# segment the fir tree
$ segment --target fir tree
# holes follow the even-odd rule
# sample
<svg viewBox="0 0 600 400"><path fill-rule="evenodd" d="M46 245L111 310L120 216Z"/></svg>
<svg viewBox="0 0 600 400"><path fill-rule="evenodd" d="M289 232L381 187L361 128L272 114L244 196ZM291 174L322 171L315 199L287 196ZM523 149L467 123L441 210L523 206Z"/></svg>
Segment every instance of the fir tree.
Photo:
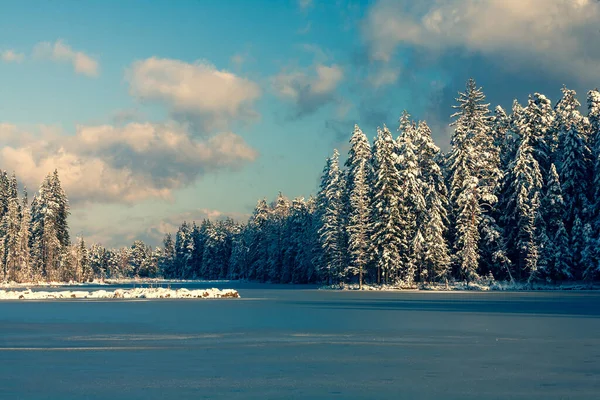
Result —
<svg viewBox="0 0 600 400"><path fill-rule="evenodd" d="M321 189L319 193L319 207L321 210L321 227L319 231L320 238L325 257L324 262L324 275L328 277L327 279L330 285L341 277L343 270L343 262L344 258L343 254L345 250L343 238L344 234L343 217L342 188L342 175L338 164L339 153L335 149L332 157L328 158L322 177Z"/></svg>
<svg viewBox="0 0 600 400"><path fill-rule="evenodd" d="M547 265L544 273L547 280L553 282L571 277L569 243L569 239L565 228L564 221L565 211L560 180L555 165L551 164L549 176L547 180L546 191L542 204L545 221L546 231L550 244L544 252L544 256L547 260Z"/></svg>
<svg viewBox="0 0 600 400"><path fill-rule="evenodd" d="M370 217L369 213L370 191L368 185L369 170L370 166L371 149L367 138L356 124L350 141L351 147L346 164L348 171L348 184L350 208L348 226L349 241L350 265L352 269L350 272L359 276L359 286L362 290L363 277L368 261L368 248Z"/></svg>
<svg viewBox="0 0 600 400"><path fill-rule="evenodd" d="M422 178L420 160L421 150L419 146L421 139L417 137L420 132L413 123L407 124L409 116L406 110L400 119L399 136L397 140L397 165L400 181L399 211L402 216L400 258L399 272L401 280L411 285L419 268L418 277L422 279L424 252L423 234L420 229L426 221L426 206L424 192L427 183Z"/></svg>
<svg viewBox="0 0 600 400"><path fill-rule="evenodd" d="M488 104L484 103L485 97L482 91L476 87L474 80L470 79L467 84L467 89L465 93L461 93L457 100L459 105L454 107L460 110L452 115L457 118L452 125L456 127L451 142L452 148L449 159L450 177L450 197L455 223L455 239L454 243L456 262L460 275L469 281L477 278L480 240L479 225L482 219L482 202L494 204L497 200L495 195L497 181L499 177L497 152L493 147L493 142L488 124L489 118Z"/></svg>
<svg viewBox="0 0 600 400"><path fill-rule="evenodd" d="M402 249L402 230L403 223L401 218L399 201L401 196L400 175L396 166L396 143L386 126L382 129L378 129L378 135L373 147L374 180L373 187L373 213L372 218L373 224L371 238L377 255L377 282L390 283L390 277L397 277L397 269L400 263L400 253Z"/></svg>

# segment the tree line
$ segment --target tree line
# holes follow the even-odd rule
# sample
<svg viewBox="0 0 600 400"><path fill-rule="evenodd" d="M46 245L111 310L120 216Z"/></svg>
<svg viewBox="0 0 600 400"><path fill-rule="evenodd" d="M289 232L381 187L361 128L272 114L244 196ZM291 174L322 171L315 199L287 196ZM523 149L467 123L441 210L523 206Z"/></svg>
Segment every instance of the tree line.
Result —
<svg viewBox="0 0 600 400"><path fill-rule="evenodd" d="M181 278L237 278L275 282L362 282L412 285L418 282L458 280L470 282L485 278L531 283L535 281L594 280L599 272L600 202L600 93L597 89L587 92L587 115L583 114L575 92L563 86L561 99L555 104L540 93L530 95L526 106L514 101L510 114L499 106L491 111L482 91L471 78L464 92L459 94L452 119L453 134L449 151L444 154L434 143L431 130L425 121L414 121L406 110L400 116L396 135L385 126L378 129L372 144L358 126L354 126L347 158L342 166L337 150L327 159L316 198L289 200L281 194L270 205L262 198L246 225L237 225L230 221L215 227L208 220L200 227L184 224L178 232L166 276ZM173 247L171 235L166 236L165 249Z"/></svg>
<svg viewBox="0 0 600 400"><path fill-rule="evenodd" d="M94 278L141 276L183 279L239 279L286 283L347 282L412 285L416 283L456 280L471 282L483 278L527 282L595 279L600 271L600 91L592 90L587 93L587 114L583 115L575 92L563 86L561 99L554 104L541 93L532 94L524 106L515 100L509 114L500 106L491 111L482 91L471 78L458 98L452 118L453 133L449 152L441 152L432 139L432 132L425 121L414 121L406 110L402 114L395 134L386 125L378 129L372 143L356 124L350 140L350 150L342 165L337 149L326 161L316 197L288 199L281 192L272 203L260 199L247 223L203 220L200 224L184 222L175 234L167 233L161 246L154 249L139 241L120 249L107 249L97 243L88 248L82 238L70 245L67 222L69 207L56 172L49 175L28 207L26 193L18 199L16 178L0 173L1 250L4 280L88 280Z"/></svg>

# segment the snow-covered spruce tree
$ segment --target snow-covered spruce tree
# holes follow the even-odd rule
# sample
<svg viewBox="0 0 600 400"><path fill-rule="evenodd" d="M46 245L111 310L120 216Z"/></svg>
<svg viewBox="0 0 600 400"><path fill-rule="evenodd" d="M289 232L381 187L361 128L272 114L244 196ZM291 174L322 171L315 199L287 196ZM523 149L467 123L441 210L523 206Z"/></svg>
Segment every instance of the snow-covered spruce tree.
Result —
<svg viewBox="0 0 600 400"><path fill-rule="evenodd" d="M455 127L451 142L452 148L449 157L450 199L454 223L454 245L457 273L468 282L478 277L480 237L479 229L483 212L491 212L491 206L496 203L496 192L498 180L500 176L498 152L493 146L493 139L490 133L488 104L484 103L485 97L481 89L477 88L474 79L469 79L465 93L459 94L457 112L451 116L456 119L451 125ZM484 211L482 204L487 206Z"/></svg>
<svg viewBox="0 0 600 400"><path fill-rule="evenodd" d="M61 187L57 171L46 177L32 203L30 244L32 260L34 271L48 281L58 281L62 279L61 274L68 268L66 258L70 241L68 231L67 218L69 214L69 207L67 197ZM65 258L61 263L61 257Z"/></svg>
<svg viewBox="0 0 600 400"><path fill-rule="evenodd" d="M247 226L240 228L240 231L235 234L232 239L232 250L229 263L230 269L230 274L229 279L241 279L246 277L245 272L248 268L249 262L248 253L249 255L249 248L247 243L248 231Z"/></svg>
<svg viewBox="0 0 600 400"><path fill-rule="evenodd" d="M29 228L30 220L30 211L28 201L27 191L24 187L21 203L21 213L19 233L19 259L18 263L20 267L19 272L18 281L21 282L33 281L33 278L30 263L30 251L29 244L30 226Z"/></svg>
<svg viewBox="0 0 600 400"><path fill-rule="evenodd" d="M108 266L108 262L109 254L108 250L99 244L97 243L93 243L89 251L89 256L90 264L93 274L97 278L102 279L106 278L109 270Z"/></svg>
<svg viewBox="0 0 600 400"><path fill-rule="evenodd" d="M252 280L267 281L266 267L267 257L267 227L270 211L265 199L260 199L255 207L253 214L248 223L248 228L250 229L249 240L249 269L246 278Z"/></svg>
<svg viewBox="0 0 600 400"><path fill-rule="evenodd" d="M543 183L539 165L534 156L534 150L531 145L530 136L526 134L522 139L511 171L512 183L507 212L512 223L509 228L508 237L509 247L514 250L513 259L516 270L517 279L528 278L533 278L537 272L537 265L540 247L539 238L541 233L539 224L540 200Z"/></svg>
<svg viewBox="0 0 600 400"><path fill-rule="evenodd" d="M304 205L304 201L303 198L294 198L290 204L288 214L282 224L282 235L281 239L282 247L282 268L280 276L280 283L287 283L292 282L294 271L297 267L296 263L297 255L300 250L298 244L298 239L301 235L301 229L300 221L296 219L298 209Z"/></svg>
<svg viewBox="0 0 600 400"><path fill-rule="evenodd" d="M203 276L207 279L213 280L218 278L220 267L218 256L219 250L220 233L214 223L208 221L206 229L206 239L204 248L202 266L203 264Z"/></svg>
<svg viewBox="0 0 600 400"><path fill-rule="evenodd" d="M553 154L558 146L558 136L553 128L555 117L550 100L542 94L536 93L532 96L529 96L527 107L523 108L522 119L520 122L520 136L529 136L529 142L533 150L533 155L539 165L542 175L546 177L549 172L550 165L553 161Z"/></svg>
<svg viewBox="0 0 600 400"><path fill-rule="evenodd" d="M563 96L556 106L557 118L556 128L560 145L559 162L557 166L562 186L566 212L565 223L567 230L571 229L577 215L583 223L587 222L587 213L589 209L589 202L587 196L590 179L591 163L591 153L586 141L586 136L583 130L583 118L578 109L580 104L576 98L576 92L563 87Z"/></svg>
<svg viewBox="0 0 600 400"><path fill-rule="evenodd" d="M191 242L189 245L192 249L191 255L190 259L188 263L189 266L188 271L188 278L197 279L201 278L202 264L202 256L204 247L204 243L205 237L202 228L198 226L195 222L193 222L191 232Z"/></svg>
<svg viewBox="0 0 600 400"><path fill-rule="evenodd" d="M307 268L304 272L307 282L314 283L320 279L318 266L321 265L322 253L322 248L318 239L318 231L321 225L317 199L316 197L311 195L306 202L307 211L306 218L307 218L306 225L305 239L304 244L308 243L305 255Z"/></svg>
<svg viewBox="0 0 600 400"><path fill-rule="evenodd" d="M316 273L313 261L315 245L318 241L314 234L314 197L305 202L303 198L295 198L292 204L292 210L288 226L290 231L292 242L292 246L294 250L290 255L290 263L294 266L291 270L291 283L305 283L314 282L316 278Z"/></svg>
<svg viewBox="0 0 600 400"><path fill-rule="evenodd" d="M55 209L53 212L54 217L56 221L57 236L60 243L63 248L70 246L71 242L70 243L69 230L67 220L70 213L70 208L67 196L61 185L57 170L55 170L50 179L50 190L51 198L49 201Z"/></svg>
<svg viewBox="0 0 600 400"><path fill-rule="evenodd" d="M510 129L511 119L506 113L506 111L499 105L494 108L494 114L491 120L491 133L494 141L494 145L499 149L500 157L500 164L501 170L504 170L506 165L507 165L506 156L510 154L510 149L514 147L513 140Z"/></svg>
<svg viewBox="0 0 600 400"><path fill-rule="evenodd" d="M402 249L402 228L404 224L400 210L401 187L400 180L400 175L396 167L397 155L396 143L387 127L379 130L373 148L374 181L373 185L372 228L371 238L376 252L377 274L377 283L390 283L390 278L398 276L397 270L400 265L400 255L403 250L405 254L409 249Z"/></svg>
<svg viewBox="0 0 600 400"><path fill-rule="evenodd" d="M423 236L425 247L423 262L423 267L427 274L429 280L446 281L450 278L450 257L445 235L447 229L445 223L446 211L442 202L442 198L432 185L427 188L426 200L428 207L428 217L423 232Z"/></svg>
<svg viewBox="0 0 600 400"><path fill-rule="evenodd" d="M425 121L420 121L417 126L415 142L418 150L417 151L422 180L427 187L433 187L437 193L444 210L448 209L448 192L445 181L441 163L441 155L440 148L433 142L431 130ZM443 219L446 220L445 213Z"/></svg>
<svg viewBox="0 0 600 400"><path fill-rule="evenodd" d="M283 265L283 254L285 250L283 244L284 228L284 224L289 214L290 206L290 200L279 191L277 198L271 207L272 211L269 216L268 228L267 269L268 280L274 282L280 282Z"/></svg>
<svg viewBox="0 0 600 400"><path fill-rule="evenodd" d="M3 256L3 274L4 280L13 281L18 281L20 273L20 243L19 239L20 235L20 207L18 199L10 198L8 202L8 209L6 213L2 218L1 225L3 248L4 252Z"/></svg>
<svg viewBox="0 0 600 400"><path fill-rule="evenodd" d="M428 280L447 280L450 276L449 265L450 261L447 240L448 208L448 193L441 163L441 154L440 150L433 141L430 128L425 121L420 121L417 126L415 142L418 150L418 156L421 172L421 179L423 183L423 191L425 199L424 228L415 239L424 238L423 270L427 273Z"/></svg>
<svg viewBox="0 0 600 400"><path fill-rule="evenodd" d="M594 233L597 237L600 236L600 92L597 88L588 92L588 96L587 100L588 106L588 118L590 127L589 140L589 146L591 151L593 180L591 182L590 194L591 204L590 221L592 225Z"/></svg>
<svg viewBox="0 0 600 400"><path fill-rule="evenodd" d="M583 227L590 221L591 209L588 197L589 185L591 181L592 162L590 150L587 145L587 138L584 130L583 119L578 109L580 105L576 98L575 92L563 87L563 97L556 106L557 114L557 121L556 128L560 145L558 170L565 204L565 214L564 223L571 240L572 272L575 278L581 278L586 266L582 265L581 258L581 252L585 246L583 235ZM575 223L578 219L580 225L575 231Z"/></svg>
<svg viewBox="0 0 600 400"><path fill-rule="evenodd" d="M349 273L359 276L359 286L362 290L363 278L369 258L368 249L370 218L370 212L369 208L370 198L370 189L368 185L369 169L371 165L371 150L369 142L366 136L356 124L350 141L351 146L346 164L348 170L347 177L348 181L347 185L347 189L349 193L349 216L347 228L349 240L350 268Z"/></svg>
<svg viewBox="0 0 600 400"><path fill-rule="evenodd" d="M600 276L600 262L598 250L599 240L594 234L592 224L588 223L584 225L582 237L583 246L581 252L581 263L584 269L582 275L583 279L591 281Z"/></svg>
<svg viewBox="0 0 600 400"><path fill-rule="evenodd" d="M79 282L85 282L93 280L93 271L90 258L89 251L87 247L83 238L79 237L76 243L73 247L73 251L74 255L73 259L74 273L75 280Z"/></svg>
<svg viewBox="0 0 600 400"><path fill-rule="evenodd" d="M191 264L191 260L193 251L192 228L185 220L177 231L175 239L175 266L174 277L178 279L184 279L190 276Z"/></svg>
<svg viewBox="0 0 600 400"><path fill-rule="evenodd" d="M335 149L332 157L328 158L326 165L323 171L320 190L318 198L321 218L321 227L319 230L319 235L324 257L323 269L322 273L327 279L328 285L338 281L343 274L343 264L345 248L343 239L344 233L343 218L342 187L342 174L339 168L339 152Z"/></svg>
<svg viewBox="0 0 600 400"><path fill-rule="evenodd" d="M159 267L160 273L163 277L171 279L175 277L175 271L174 267L176 254L175 249L175 245L171 234L167 233L164 238L163 243L163 256Z"/></svg>
<svg viewBox="0 0 600 400"><path fill-rule="evenodd" d="M555 165L551 164L546 186L546 192L542 204L546 230L546 234L549 240L549 245L544 248L543 255L547 263L545 270L541 271L548 281L554 282L572 277L570 263L569 239L565 228L564 221L565 212L561 186L560 181Z"/></svg>
<svg viewBox="0 0 600 400"><path fill-rule="evenodd" d="M426 271L423 267L424 254L425 248L422 228L426 221L426 206L424 193L426 186L421 173L419 139L417 134L421 133L413 122L408 123L410 116L405 110L399 121L400 125L398 129L400 133L397 139L397 167L400 179L400 195L398 207L402 218L401 234L400 261L398 277L410 286L416 277L420 281L427 280Z"/></svg>

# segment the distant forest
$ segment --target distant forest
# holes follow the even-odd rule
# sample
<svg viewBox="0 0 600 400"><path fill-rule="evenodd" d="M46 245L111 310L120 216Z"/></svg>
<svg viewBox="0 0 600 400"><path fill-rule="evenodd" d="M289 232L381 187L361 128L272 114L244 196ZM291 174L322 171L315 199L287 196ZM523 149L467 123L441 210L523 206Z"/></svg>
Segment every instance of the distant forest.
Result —
<svg viewBox="0 0 600 400"><path fill-rule="evenodd" d="M72 245L68 229L69 205L56 171L45 179L29 206L26 192L19 199L16 176L0 173L0 257L3 281L71 281L138 276L184 279L238 279L285 283L339 283L343 282L412 285L418 283L460 281L475 282L482 278L530 283L537 281L595 280L600 272L600 90L590 90L587 96L587 115L583 115L575 91L562 87L562 97L555 105L541 93L530 95L526 106L515 101L510 114L498 106L491 112L481 88L470 78L463 93L459 94L453 115L451 149L445 154L433 143L431 130L425 121L416 121L404 110L395 135L385 125L378 129L372 143L356 124L350 140L351 148L343 166L337 150L326 160L317 197L289 199L279 193L275 201L259 200L250 219L243 225L232 220L183 222L174 236L167 232L162 246L153 249L139 240L130 247L109 250L99 244L87 245L81 237Z"/></svg>

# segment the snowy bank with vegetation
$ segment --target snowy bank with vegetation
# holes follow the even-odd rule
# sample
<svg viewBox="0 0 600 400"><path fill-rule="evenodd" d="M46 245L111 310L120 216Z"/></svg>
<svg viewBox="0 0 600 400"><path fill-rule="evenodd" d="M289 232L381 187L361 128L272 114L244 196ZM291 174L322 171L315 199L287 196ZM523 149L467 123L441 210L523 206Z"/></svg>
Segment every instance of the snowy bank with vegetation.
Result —
<svg viewBox="0 0 600 400"><path fill-rule="evenodd" d="M377 291L483 291L543 291L564 290L568 291L585 290L600 290L600 283L596 282L567 282L560 284L551 284L542 282L534 283L522 283L502 281L482 281L476 282L471 282L467 283L466 281L447 283L449 284L439 283L415 284L410 285L402 284L385 284L379 285L363 284L361 289L358 284L329 285L319 288L322 290L354 290Z"/></svg>
<svg viewBox="0 0 600 400"><path fill-rule="evenodd" d="M109 278L105 279L97 279L87 282L78 282L74 281L62 282L33 281L27 282L16 282L12 281L8 282L0 282L0 288L19 288L42 287L80 286L128 285L126 284L141 285L161 285L178 284L193 283L216 284L228 283L232 280L199 280L190 279L186 280L180 279L148 278Z"/></svg>
<svg viewBox="0 0 600 400"><path fill-rule="evenodd" d="M112 291L101 290L91 291L48 291L18 290L10 291L0 290L0 300L17 300L21 299L28 300L67 299L162 299L174 298L178 299L189 298L204 299L227 298L240 298L239 294L236 290L230 289L225 289L221 290L216 288L208 289L189 290L184 288L175 290L163 288L137 288L133 289L119 289Z"/></svg>

